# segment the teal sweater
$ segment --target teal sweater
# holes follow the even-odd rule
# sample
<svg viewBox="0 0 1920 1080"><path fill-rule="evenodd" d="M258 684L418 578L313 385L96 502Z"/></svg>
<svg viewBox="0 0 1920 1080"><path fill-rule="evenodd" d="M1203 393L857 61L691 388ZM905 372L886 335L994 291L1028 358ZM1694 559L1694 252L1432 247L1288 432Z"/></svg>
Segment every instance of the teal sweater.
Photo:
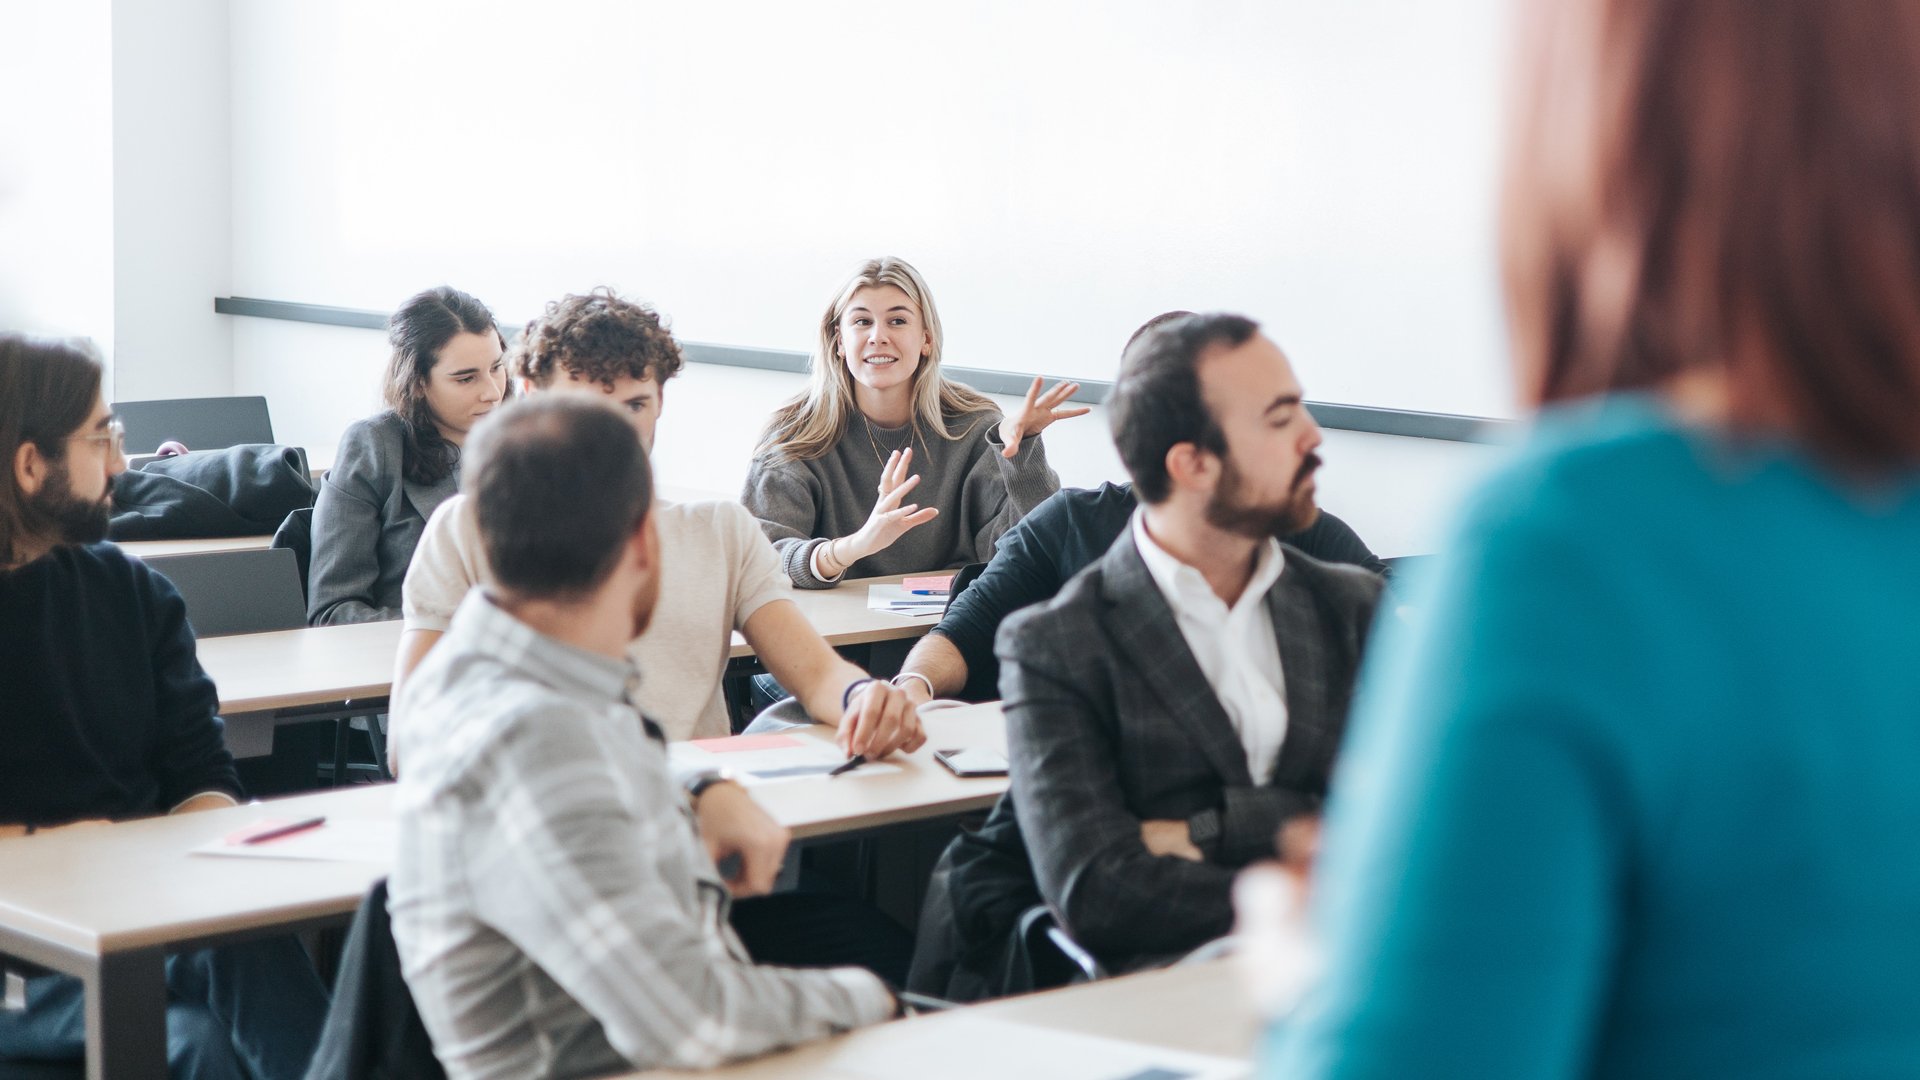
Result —
<svg viewBox="0 0 1920 1080"><path fill-rule="evenodd" d="M1650 399L1629 397L1552 417L1470 503L1449 554L1416 589L1418 615L1377 635L1331 804L1315 916L1327 954L1325 979L1270 1043L1265 1075L1273 1077L1920 1077L1920 481L1851 489L1783 445L1740 445L1679 425Z"/></svg>

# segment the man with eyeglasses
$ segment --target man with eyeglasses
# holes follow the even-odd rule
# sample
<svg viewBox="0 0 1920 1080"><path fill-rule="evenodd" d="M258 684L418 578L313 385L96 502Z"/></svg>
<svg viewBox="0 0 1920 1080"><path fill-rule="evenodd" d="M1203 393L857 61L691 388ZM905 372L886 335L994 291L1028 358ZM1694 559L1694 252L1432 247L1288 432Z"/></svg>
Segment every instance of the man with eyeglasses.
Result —
<svg viewBox="0 0 1920 1080"><path fill-rule="evenodd" d="M216 688L199 665L183 602L167 579L106 542L113 477L126 469L122 429L101 396L101 366L85 347L0 334L0 679L0 844L34 832L233 806L242 793L218 722ZM325 990L296 940L278 938L175 955L168 960L168 1055L172 1077L299 1077L313 1054L328 1005ZM77 1060L84 1055L84 991L78 979L44 974L24 981L24 995L9 975L8 1003L0 1008L0 1060Z"/></svg>

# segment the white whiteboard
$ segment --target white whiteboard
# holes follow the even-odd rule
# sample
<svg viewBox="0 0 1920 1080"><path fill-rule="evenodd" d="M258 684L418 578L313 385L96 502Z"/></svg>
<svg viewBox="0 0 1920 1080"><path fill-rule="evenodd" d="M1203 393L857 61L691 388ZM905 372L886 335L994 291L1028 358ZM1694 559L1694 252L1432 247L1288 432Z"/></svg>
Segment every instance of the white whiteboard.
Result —
<svg viewBox="0 0 1920 1080"><path fill-rule="evenodd" d="M900 254L929 277L947 330L949 364L1111 379L1122 342L1145 317L1173 307L1246 311L1288 350L1315 400L1493 416L1513 416L1495 277L1493 213L1504 59L1504 0L1293 0L1270 2L663 3L586 0L546 3L252 0L232 7L235 295L386 310L422 286L449 281L518 319L559 294L605 283L656 302L685 340L805 351L818 315L846 273L865 256Z"/></svg>

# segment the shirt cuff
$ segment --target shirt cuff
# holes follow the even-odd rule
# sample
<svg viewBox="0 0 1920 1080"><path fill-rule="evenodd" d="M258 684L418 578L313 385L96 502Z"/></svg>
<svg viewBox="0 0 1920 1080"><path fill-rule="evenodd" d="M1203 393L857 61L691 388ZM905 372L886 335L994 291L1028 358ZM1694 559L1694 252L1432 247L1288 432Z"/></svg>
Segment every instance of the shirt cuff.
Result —
<svg viewBox="0 0 1920 1080"><path fill-rule="evenodd" d="M423 630L444 633L450 629L452 615L403 610L403 631Z"/></svg>
<svg viewBox="0 0 1920 1080"><path fill-rule="evenodd" d="M809 572L820 582L831 584L840 581L846 571L844 566L839 573L830 575L823 571L820 559L823 551L831 541L827 539L822 539L815 542L808 550L807 563Z"/></svg>
<svg viewBox="0 0 1920 1080"><path fill-rule="evenodd" d="M230 792L222 789L208 789L188 796L167 811L169 815L176 813L187 804L206 796L217 796L225 800L229 805L238 806L240 801Z"/></svg>
<svg viewBox="0 0 1920 1080"><path fill-rule="evenodd" d="M894 994L879 977L862 968L843 967L828 969L823 973L837 985L853 1005L853 1027L865 1026L890 1020L896 1015L897 1002Z"/></svg>

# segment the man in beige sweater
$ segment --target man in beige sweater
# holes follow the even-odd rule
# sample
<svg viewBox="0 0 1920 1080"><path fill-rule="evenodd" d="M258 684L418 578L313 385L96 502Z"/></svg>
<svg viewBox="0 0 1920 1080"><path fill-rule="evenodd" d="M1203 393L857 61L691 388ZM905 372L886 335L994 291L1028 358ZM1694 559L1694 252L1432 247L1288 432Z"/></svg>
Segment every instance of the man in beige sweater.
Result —
<svg viewBox="0 0 1920 1080"><path fill-rule="evenodd" d="M650 628L629 647L640 669L650 675L635 696L642 709L672 740L728 735L729 725L720 685L735 628L742 633L761 661L818 721L839 726L839 741L849 753L873 757L921 746L926 737L904 694L835 654L791 601L791 583L755 519L737 502L657 502L654 515L666 569ZM651 308L603 289L553 302L513 346L510 365L524 390L605 394L628 416L651 452L665 385L684 365L678 345ZM444 503L429 520L405 579L402 602L405 626L396 663L395 699L405 679L446 631L453 614L470 587L490 581L476 521L463 495Z"/></svg>

